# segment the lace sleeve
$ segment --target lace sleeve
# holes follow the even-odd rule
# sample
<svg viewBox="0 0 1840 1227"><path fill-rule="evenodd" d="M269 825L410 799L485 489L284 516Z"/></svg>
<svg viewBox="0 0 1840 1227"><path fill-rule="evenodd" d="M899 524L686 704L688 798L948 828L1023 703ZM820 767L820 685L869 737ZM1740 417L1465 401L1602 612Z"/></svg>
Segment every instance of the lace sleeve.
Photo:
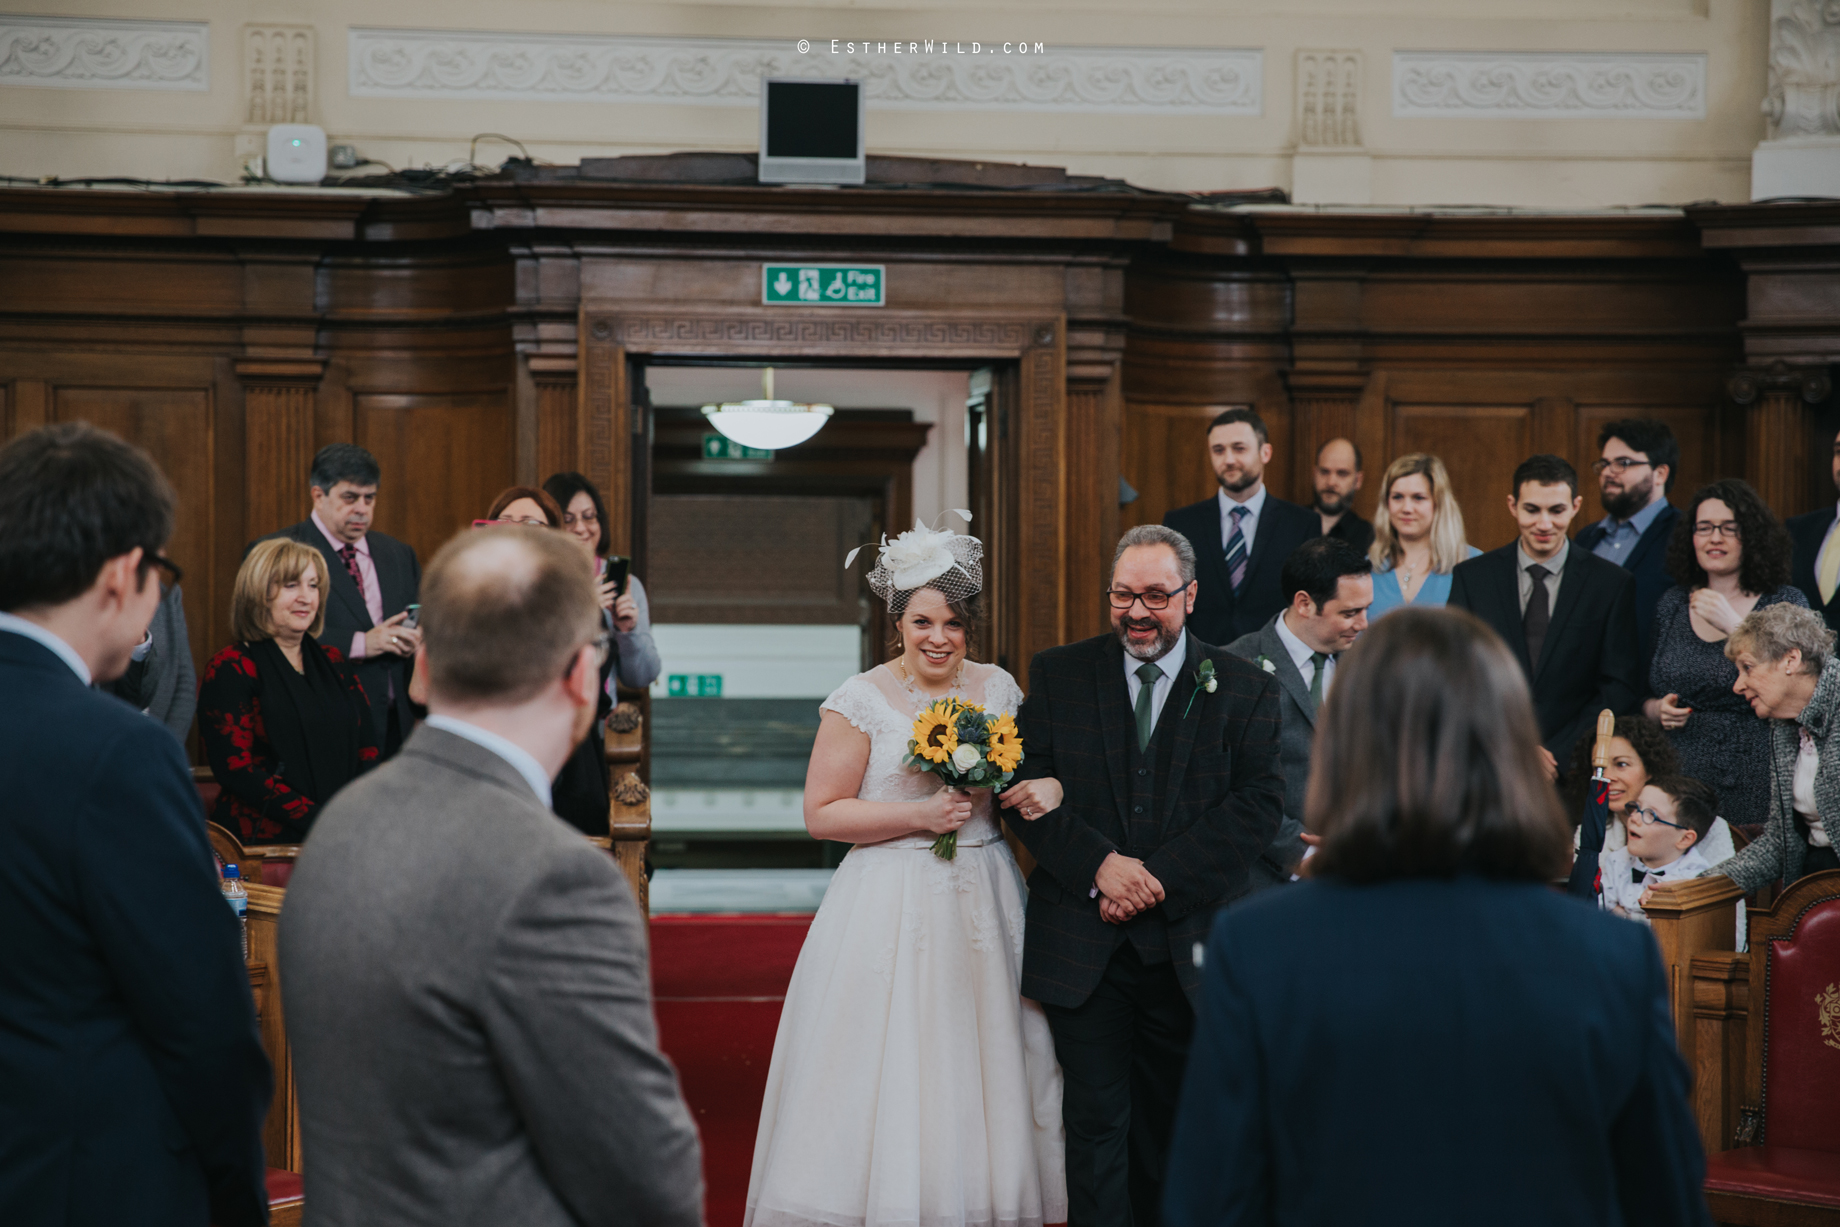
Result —
<svg viewBox="0 0 1840 1227"><path fill-rule="evenodd" d="M999 668L991 677L986 687L986 706L991 713L1015 715L1023 701L1024 697L1015 679L1005 670Z"/></svg>
<svg viewBox="0 0 1840 1227"><path fill-rule="evenodd" d="M821 704L821 711L831 711L841 715L863 734L873 736L876 707L880 698L864 675L858 674L848 679Z"/></svg>

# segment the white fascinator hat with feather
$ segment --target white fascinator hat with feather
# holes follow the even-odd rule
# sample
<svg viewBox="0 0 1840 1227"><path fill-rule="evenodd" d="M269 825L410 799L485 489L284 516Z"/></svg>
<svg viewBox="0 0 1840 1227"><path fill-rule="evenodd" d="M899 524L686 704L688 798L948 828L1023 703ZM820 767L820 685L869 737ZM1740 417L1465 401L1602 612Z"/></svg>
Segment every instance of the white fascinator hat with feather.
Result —
<svg viewBox="0 0 1840 1227"><path fill-rule="evenodd" d="M870 588L897 615L904 607L907 594L922 588L934 588L950 602L968 599L981 591L984 544L978 539L939 526L947 514L957 515L968 524L973 519L969 510L955 509L940 516L932 528L917 519L913 528L890 539L884 532L875 563L867 577ZM849 568L863 549L869 546L859 546L847 555L844 567Z"/></svg>

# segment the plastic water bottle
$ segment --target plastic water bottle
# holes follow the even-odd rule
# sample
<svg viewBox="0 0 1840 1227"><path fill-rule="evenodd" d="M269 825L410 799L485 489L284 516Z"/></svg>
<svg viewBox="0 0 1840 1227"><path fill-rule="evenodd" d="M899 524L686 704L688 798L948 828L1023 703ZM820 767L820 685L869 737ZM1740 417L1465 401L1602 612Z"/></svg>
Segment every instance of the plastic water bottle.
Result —
<svg viewBox="0 0 1840 1227"><path fill-rule="evenodd" d="M246 888L241 879L239 866L232 864L225 867L222 885L222 893L236 916L244 961L247 962L249 955L247 927L247 915L248 897Z"/></svg>

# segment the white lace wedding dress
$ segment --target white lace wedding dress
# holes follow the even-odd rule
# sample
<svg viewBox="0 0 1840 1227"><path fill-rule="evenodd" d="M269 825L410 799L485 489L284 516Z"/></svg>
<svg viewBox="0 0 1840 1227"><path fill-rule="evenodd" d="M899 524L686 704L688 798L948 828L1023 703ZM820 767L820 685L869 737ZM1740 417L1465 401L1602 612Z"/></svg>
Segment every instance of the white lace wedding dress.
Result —
<svg viewBox="0 0 1840 1227"><path fill-rule="evenodd" d="M1018 992L1024 933L1021 876L992 814L990 793L979 790L952 862L934 856L928 833L854 847L840 863L810 930L787 992L764 1097L744 1222L749 1227L1033 1227L1067 1218L1060 1076L1045 1016ZM920 701L887 668L852 677L822 704L871 737L871 754L858 797L877 802L919 802L938 791L937 778L901 766ZM995 713L1014 712L1023 698L1012 676L995 666L966 663L960 696Z"/></svg>

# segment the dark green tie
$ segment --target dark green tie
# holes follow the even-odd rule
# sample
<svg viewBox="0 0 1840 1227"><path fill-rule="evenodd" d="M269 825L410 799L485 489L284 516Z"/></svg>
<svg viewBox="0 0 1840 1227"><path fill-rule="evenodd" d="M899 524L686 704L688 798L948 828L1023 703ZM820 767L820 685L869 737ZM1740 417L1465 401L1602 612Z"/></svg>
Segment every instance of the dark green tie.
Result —
<svg viewBox="0 0 1840 1227"><path fill-rule="evenodd" d="M1327 654L1320 652L1313 652L1310 659L1314 669L1314 673L1310 689L1313 711L1319 710L1323 700L1324 682L1326 664L1330 658Z"/></svg>
<svg viewBox="0 0 1840 1227"><path fill-rule="evenodd" d="M1146 749L1154 730L1154 718L1153 699L1155 685L1163 673L1157 664L1145 662L1135 672L1140 681L1140 688L1135 708L1135 715L1140 751Z"/></svg>

